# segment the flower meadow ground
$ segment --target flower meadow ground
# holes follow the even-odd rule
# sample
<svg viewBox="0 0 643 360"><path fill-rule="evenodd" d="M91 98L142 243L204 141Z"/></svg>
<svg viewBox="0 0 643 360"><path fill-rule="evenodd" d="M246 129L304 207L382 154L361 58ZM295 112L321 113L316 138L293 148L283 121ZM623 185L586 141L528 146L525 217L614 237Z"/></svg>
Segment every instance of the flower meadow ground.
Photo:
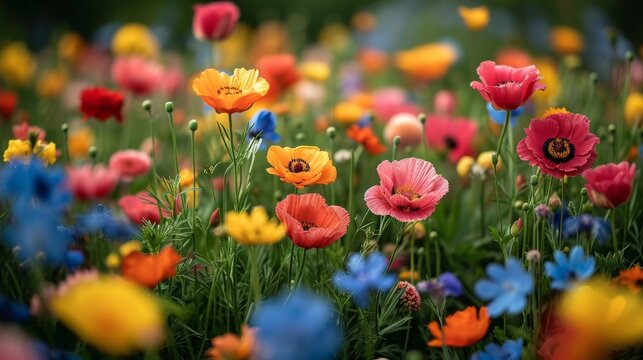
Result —
<svg viewBox="0 0 643 360"><path fill-rule="evenodd" d="M280 360L365 359L586 360L643 358L643 197L641 175L643 108L641 47L619 34L595 8L592 16L602 18L583 29L557 25L540 32L504 36L494 22L506 23L509 13L496 8L447 6L422 8L415 2L402 2L369 8L352 16L351 25L326 25L317 41L306 41L294 26L267 20L251 31L234 2L195 4L188 48L174 49L146 24L125 23L90 39L72 32L52 34L51 45L35 52L17 38L0 40L0 122L4 161L0 167L0 359L155 359ZM454 21L421 34L403 32L406 15L410 28L438 15Z"/></svg>

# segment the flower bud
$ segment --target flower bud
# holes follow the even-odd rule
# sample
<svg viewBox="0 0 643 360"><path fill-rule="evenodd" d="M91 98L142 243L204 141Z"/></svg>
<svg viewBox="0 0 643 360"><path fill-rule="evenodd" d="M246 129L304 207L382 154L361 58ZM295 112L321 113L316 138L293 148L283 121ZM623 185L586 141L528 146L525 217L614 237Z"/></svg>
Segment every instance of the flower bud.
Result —
<svg viewBox="0 0 643 360"><path fill-rule="evenodd" d="M519 218L512 224L511 229L511 233L513 237L517 237L520 233L521 232L523 227L522 218Z"/></svg>
<svg viewBox="0 0 643 360"><path fill-rule="evenodd" d="M174 111L174 107L173 102L169 101L165 103L165 108L166 112L171 113Z"/></svg>
<svg viewBox="0 0 643 360"><path fill-rule="evenodd" d="M69 127L67 123L65 123L61 125L61 131L65 134L67 134L69 129Z"/></svg>
<svg viewBox="0 0 643 360"><path fill-rule="evenodd" d="M418 119L422 125L424 125L426 121L426 114L422 113L418 115Z"/></svg>
<svg viewBox="0 0 643 360"><path fill-rule="evenodd" d="M97 148L94 146L90 146L89 151L89 157L92 159L96 159L97 153Z"/></svg>
<svg viewBox="0 0 643 360"><path fill-rule="evenodd" d="M548 200L548 204L551 209L554 210L559 209L557 208L561 206L561 201L560 197L556 194L554 194L550 196Z"/></svg>
<svg viewBox="0 0 643 360"><path fill-rule="evenodd" d="M330 139L334 139L336 136L336 128L331 126L332 127L328 127L326 130L327 137Z"/></svg>
<svg viewBox="0 0 643 360"><path fill-rule="evenodd" d="M551 212L550 208L547 205L543 204L539 204L535 207L535 211L534 209L536 216L537 216L541 218L547 218L550 216Z"/></svg>
<svg viewBox="0 0 643 360"><path fill-rule="evenodd" d="M525 203L523 204L522 205L522 211L527 212L531 209L531 204L529 203Z"/></svg>
<svg viewBox="0 0 643 360"><path fill-rule="evenodd" d="M593 86L597 85L598 81L598 74L594 72L592 72L589 74L589 78L590 84L595 85Z"/></svg>
<svg viewBox="0 0 643 360"><path fill-rule="evenodd" d="M491 158L492 162L492 164L494 167L498 164L499 158L498 154L497 153L493 153Z"/></svg>
<svg viewBox="0 0 643 360"><path fill-rule="evenodd" d="M534 249L527 251L526 257L529 262L533 262L535 263L540 261L541 255L539 251L540 250Z"/></svg>
<svg viewBox="0 0 643 360"><path fill-rule="evenodd" d="M634 58L634 53L630 50L628 50L625 54L625 60L629 63L633 62Z"/></svg>
<svg viewBox="0 0 643 360"><path fill-rule="evenodd" d="M515 182L516 191L520 191L521 188L526 184L526 180L524 176L520 174L516 177Z"/></svg>
<svg viewBox="0 0 643 360"><path fill-rule="evenodd" d="M534 175L532 175L530 179L530 183L532 187L533 187L537 186L539 181L538 180L538 176Z"/></svg>
<svg viewBox="0 0 643 360"><path fill-rule="evenodd" d="M429 234L429 238L432 240L436 240L438 237L438 233L435 231L431 231Z"/></svg>
<svg viewBox="0 0 643 360"><path fill-rule="evenodd" d="M195 132L198 128L198 124L197 120L193 119L191 119L188 125L189 129L191 132Z"/></svg>
<svg viewBox="0 0 643 360"><path fill-rule="evenodd" d="M145 111L149 112L151 111L152 103L150 99L147 99L142 102L142 106Z"/></svg>
<svg viewBox="0 0 643 360"><path fill-rule="evenodd" d="M297 141L301 141L305 139L305 134L302 132L298 132L295 137Z"/></svg>
<svg viewBox="0 0 643 360"><path fill-rule="evenodd" d="M219 208L216 208L212 213L210 217L209 222L210 227L217 227L220 223L220 212Z"/></svg>
<svg viewBox="0 0 643 360"><path fill-rule="evenodd" d="M400 144L401 140L400 136L398 135L396 135L393 140L394 145L397 146Z"/></svg>

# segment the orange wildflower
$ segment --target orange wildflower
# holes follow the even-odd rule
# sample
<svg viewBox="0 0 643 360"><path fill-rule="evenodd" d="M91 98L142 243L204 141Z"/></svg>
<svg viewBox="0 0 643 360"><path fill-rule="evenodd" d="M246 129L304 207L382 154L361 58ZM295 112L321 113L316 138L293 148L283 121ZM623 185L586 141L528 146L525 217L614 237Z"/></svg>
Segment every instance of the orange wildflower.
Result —
<svg viewBox="0 0 643 360"><path fill-rule="evenodd" d="M461 5L458 9L458 13L462 18L467 28L472 31L480 31L486 28L489 22L489 9L485 6L476 7L468 8Z"/></svg>
<svg viewBox="0 0 643 360"><path fill-rule="evenodd" d="M329 184L334 182L337 177L337 172L327 151L321 151L318 147L312 146L299 146L295 148L283 147L273 145L268 149L267 160L272 167L267 169L268 173L278 176L281 181L289 183L300 189L310 185L321 184Z"/></svg>
<svg viewBox="0 0 643 360"><path fill-rule="evenodd" d="M366 151L375 156L383 153L387 148L381 144L379 139L373 132L371 128L367 126L361 127L358 125L352 125L347 131L347 135L349 138L363 146Z"/></svg>
<svg viewBox="0 0 643 360"><path fill-rule="evenodd" d="M192 82L192 88L195 94L199 96L218 113L232 113L243 112L247 110L258 100L267 94L270 86L266 80L259 76L259 72L255 69L248 70L244 68L236 68L232 76L214 69L207 69L201 72Z"/></svg>
<svg viewBox="0 0 643 360"><path fill-rule="evenodd" d="M396 66L404 73L420 81L427 81L439 79L443 77L457 59L457 52L452 45L443 43L430 43L406 51L402 51L396 54L395 59Z"/></svg>
<svg viewBox="0 0 643 360"><path fill-rule="evenodd" d="M627 286L631 292L636 294L640 292L643 287L643 267L636 265L628 269L622 270L619 274L619 276L614 279L614 282L620 285Z"/></svg>
<svg viewBox="0 0 643 360"><path fill-rule="evenodd" d="M427 343L428 346L433 347L451 346L452 347L467 347L479 341L485 336L490 324L490 319L486 307L481 307L478 315L475 307L471 306L463 310L446 317L444 326L440 329L437 321L433 321L428 325L428 329L435 338Z"/></svg>
<svg viewBox="0 0 643 360"><path fill-rule="evenodd" d="M181 257L172 246L168 246L161 250L158 255L149 254L145 254L139 251L133 251L123 258L121 265L121 272L124 277L132 281L150 288L154 287L161 281L174 276L176 273L176 266L181 261Z"/></svg>
<svg viewBox="0 0 643 360"><path fill-rule="evenodd" d="M344 101L336 104L333 110L333 119L338 122L346 125L355 123L359 121L366 111L359 103L350 101Z"/></svg>
<svg viewBox="0 0 643 360"><path fill-rule="evenodd" d="M580 32L571 27L565 26L557 26L552 29L550 33L550 43L552 48L557 54L566 55L579 54L583 49L583 38Z"/></svg>
<svg viewBox="0 0 643 360"><path fill-rule="evenodd" d="M242 333L240 337L232 333L228 333L214 338L211 340L212 348L207 351L206 354L207 358L211 360L247 360L251 359L254 351L256 340L255 330L244 325L242 329Z"/></svg>

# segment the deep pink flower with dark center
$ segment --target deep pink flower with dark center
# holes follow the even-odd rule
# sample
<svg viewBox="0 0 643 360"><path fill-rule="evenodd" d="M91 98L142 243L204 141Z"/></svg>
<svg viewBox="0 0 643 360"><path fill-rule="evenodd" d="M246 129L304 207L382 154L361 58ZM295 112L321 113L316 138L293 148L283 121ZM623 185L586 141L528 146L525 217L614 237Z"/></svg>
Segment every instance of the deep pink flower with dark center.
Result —
<svg viewBox="0 0 643 360"><path fill-rule="evenodd" d="M473 156L474 152L472 147L472 143L477 133L477 124L469 119L464 117L451 117L447 115L431 115L426 118L425 129L428 146L439 151L447 150L449 154L449 159L452 163L456 163L464 156Z"/></svg>
<svg viewBox="0 0 643 360"><path fill-rule="evenodd" d="M152 162L150 156L141 151L135 150L124 150L113 153L108 163L110 168L118 173L122 181L129 181L138 176L145 174L150 170Z"/></svg>
<svg viewBox="0 0 643 360"><path fill-rule="evenodd" d="M538 81L540 77L540 73L536 67L532 65L527 67L515 68L504 65L497 65L492 61L483 61L477 69L477 73L481 81L474 81L470 83L471 87L479 92L484 99L492 104L495 109L500 110L514 110L523 105L531 96L537 90L543 90L547 87Z"/></svg>
<svg viewBox="0 0 643 360"><path fill-rule="evenodd" d="M127 57L120 57L116 59L112 66L112 79L121 87L130 91L134 94L140 96L148 95L159 88L164 78L164 70L158 63L151 61L139 56L131 56Z"/></svg>
<svg viewBox="0 0 643 360"><path fill-rule="evenodd" d="M217 41L226 39L233 33L240 15L239 9L234 3L227 1L221 1L219 2L213 2L206 4L195 4L193 8L194 12L192 27L194 36L198 39L204 41Z"/></svg>
<svg viewBox="0 0 643 360"><path fill-rule="evenodd" d="M377 170L381 184L370 187L365 194L365 199L367 206L372 213L384 216L388 215L402 222L408 222L426 220L434 211L439 201L449 190L448 181L436 172L433 165L429 162L418 158L407 158L394 162L384 161L378 165Z"/></svg>
<svg viewBox="0 0 643 360"><path fill-rule="evenodd" d="M589 198L593 204L602 208L614 208L626 202L629 198L632 192L632 187L633 181L636 171L636 166L625 161L618 164L611 163L599 166L595 168L584 171L582 175L585 179Z"/></svg>
<svg viewBox="0 0 643 360"><path fill-rule="evenodd" d="M68 177L68 184L76 199L83 201L92 200L96 200L104 198L112 192L118 182L119 174L115 171L103 165L82 165L84 166L71 167L67 169Z"/></svg>
<svg viewBox="0 0 643 360"><path fill-rule="evenodd" d="M553 114L541 119L533 119L530 124L525 130L526 136L518 143L517 150L520 159L528 161L531 166L538 166L542 172L558 179L568 176L576 176L592 166L597 156L595 149L596 145L600 142L599 138L589 131L589 119L584 115L566 112Z"/></svg>

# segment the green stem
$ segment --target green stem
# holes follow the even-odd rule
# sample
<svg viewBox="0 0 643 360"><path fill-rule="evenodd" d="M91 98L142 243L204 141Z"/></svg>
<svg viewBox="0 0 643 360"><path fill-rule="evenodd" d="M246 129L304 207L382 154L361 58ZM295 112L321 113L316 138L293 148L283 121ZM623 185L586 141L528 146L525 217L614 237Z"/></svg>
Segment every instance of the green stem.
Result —
<svg viewBox="0 0 643 360"><path fill-rule="evenodd" d="M290 260L288 276L288 286L291 290L292 288L292 271L294 258L294 254L295 246L294 242L293 242L291 247Z"/></svg>
<svg viewBox="0 0 643 360"><path fill-rule="evenodd" d="M192 251L195 252L196 250L196 205L197 195L196 191L197 175L196 171L195 148L195 131L191 131L191 149L192 165L193 185L192 183L193 188L192 209ZM195 278L196 281L196 275Z"/></svg>
<svg viewBox="0 0 643 360"><path fill-rule="evenodd" d="M257 259L257 252L258 250L256 246L251 246L248 248L249 254L249 258L251 270L251 280L255 303L259 302L261 298L261 290L259 280L260 282L259 265Z"/></svg>
<svg viewBox="0 0 643 360"><path fill-rule="evenodd" d="M232 118L232 114L228 113L229 135L232 166L233 168L234 193L235 202L234 207L235 211L239 211L239 191L238 174L238 170L237 172L238 167L235 148L234 143L234 136Z"/></svg>
<svg viewBox="0 0 643 360"><path fill-rule="evenodd" d="M295 288L296 288L299 286L301 279L305 269L305 263L307 251L307 249L304 249L303 252L301 264L297 280L296 279Z"/></svg>

